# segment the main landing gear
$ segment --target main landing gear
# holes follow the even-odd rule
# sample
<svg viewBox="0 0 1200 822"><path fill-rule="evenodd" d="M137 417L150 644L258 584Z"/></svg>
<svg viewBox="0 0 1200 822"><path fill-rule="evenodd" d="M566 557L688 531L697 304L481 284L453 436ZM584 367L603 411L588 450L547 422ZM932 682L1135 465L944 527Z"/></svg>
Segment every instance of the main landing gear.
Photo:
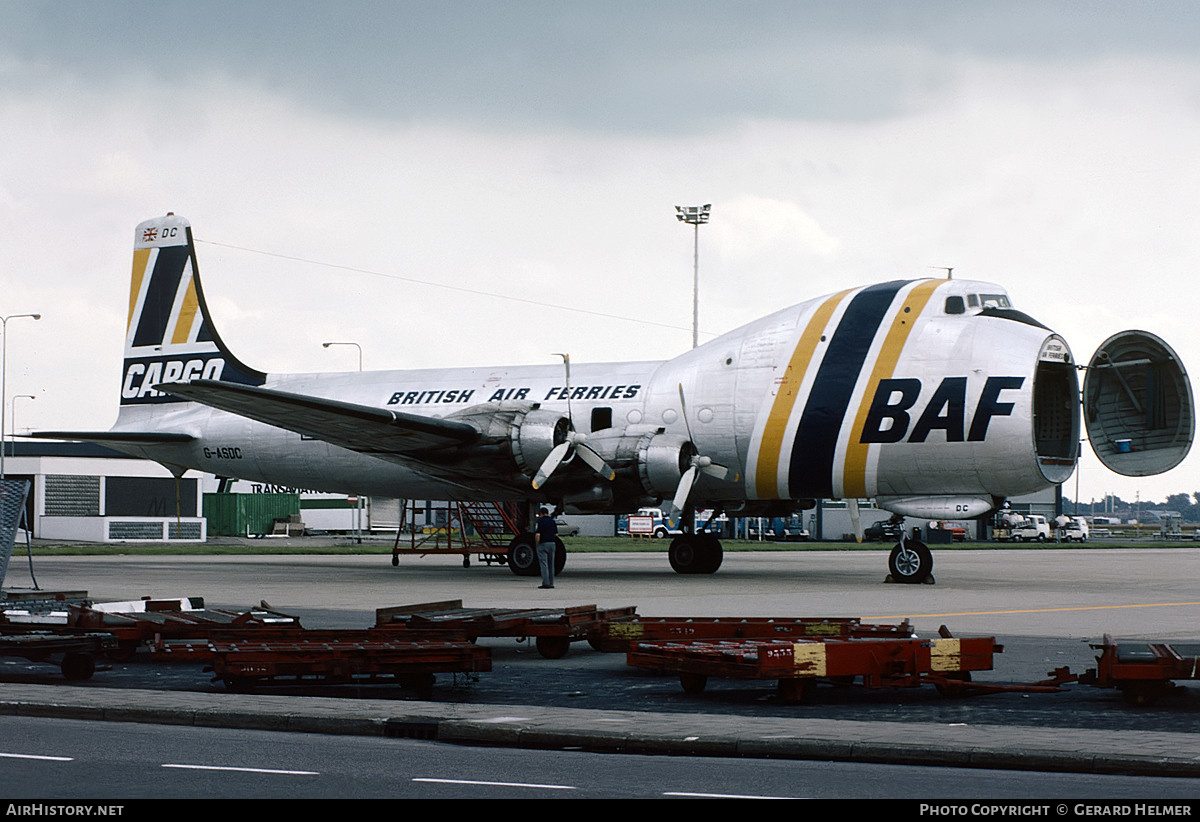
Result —
<svg viewBox="0 0 1200 822"><path fill-rule="evenodd" d="M511 571L517 576L540 576L540 563L537 556L533 535L529 533L524 533L514 538L510 543L508 554L508 564ZM567 553L561 538L556 537L555 564L555 576L559 575L565 566Z"/></svg>
<svg viewBox="0 0 1200 822"><path fill-rule="evenodd" d="M723 549L717 535L706 531L697 533L695 526L695 509L689 505L683 512L681 526L685 532L673 538L668 550L669 563L675 572L681 574L711 574L717 571L723 560ZM714 512L709 521L715 520L718 512Z"/></svg>
<svg viewBox="0 0 1200 822"><path fill-rule="evenodd" d="M892 550L889 557L889 581L912 584L930 583L934 581L932 576L933 560L931 552L925 544L915 537L907 536L902 533L900 541Z"/></svg>
<svg viewBox="0 0 1200 822"><path fill-rule="evenodd" d="M681 574L712 574L719 568L723 559L723 549L719 540L715 535L707 533L686 533L673 538L668 551L670 564L674 571Z"/></svg>

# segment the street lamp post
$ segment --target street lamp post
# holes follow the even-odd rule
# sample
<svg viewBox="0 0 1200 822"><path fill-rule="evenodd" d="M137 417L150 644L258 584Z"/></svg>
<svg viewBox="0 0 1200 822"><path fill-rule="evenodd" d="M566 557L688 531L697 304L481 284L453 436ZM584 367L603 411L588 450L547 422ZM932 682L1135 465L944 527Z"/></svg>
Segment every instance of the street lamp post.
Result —
<svg viewBox="0 0 1200 822"><path fill-rule="evenodd" d="M693 348L698 347L698 230L700 225L708 222L711 208L711 204L706 204L702 206L676 206L677 220L694 226L694 267L693 290Z"/></svg>
<svg viewBox="0 0 1200 822"><path fill-rule="evenodd" d="M5 409L7 405L6 384L6 360L7 338L7 320L25 317L40 321L41 315L36 313L3 316L0 319L0 335L2 339L0 343L0 480L4 479L5 475L4 468L4 462L6 447L6 436Z"/></svg>
<svg viewBox="0 0 1200 822"><path fill-rule="evenodd" d="M354 342L342 342L333 341L329 342L323 342L322 345L325 348L336 345L354 346L358 351L358 369L360 372L363 370L362 349L358 343Z"/></svg>
<svg viewBox="0 0 1200 822"><path fill-rule="evenodd" d="M14 444L18 428L16 422L16 405L18 399L25 399L36 400L36 396L25 394L23 395L14 395L11 401L11 428Z"/></svg>
<svg viewBox="0 0 1200 822"><path fill-rule="evenodd" d="M356 342L348 341L330 341L321 343L323 348L328 348L336 345L353 346L357 349L358 355L358 369L361 373L363 369L362 352L362 346ZM355 494L356 523L355 528L357 532L356 541L362 543L361 531L362 519L361 496Z"/></svg>

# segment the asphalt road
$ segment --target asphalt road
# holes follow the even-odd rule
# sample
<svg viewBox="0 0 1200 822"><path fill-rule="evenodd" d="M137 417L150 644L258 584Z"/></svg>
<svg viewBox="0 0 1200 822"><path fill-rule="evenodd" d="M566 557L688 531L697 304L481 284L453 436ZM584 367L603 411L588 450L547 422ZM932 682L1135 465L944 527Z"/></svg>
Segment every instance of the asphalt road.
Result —
<svg viewBox="0 0 1200 822"><path fill-rule="evenodd" d="M917 814L918 801L983 798L1053 797L1070 802L1124 799L1176 807L1193 799L1200 780L1138 776L1024 772L1017 777L1010 771L869 763L608 754L557 750L504 750L375 737L295 734L282 732L17 717L5 717L0 773L0 794L7 800L104 800L108 803L169 797L174 802L122 808L121 817L149 816L177 818L190 810L178 800L223 798L252 799L522 799L703 798L910 799L889 810Z"/></svg>

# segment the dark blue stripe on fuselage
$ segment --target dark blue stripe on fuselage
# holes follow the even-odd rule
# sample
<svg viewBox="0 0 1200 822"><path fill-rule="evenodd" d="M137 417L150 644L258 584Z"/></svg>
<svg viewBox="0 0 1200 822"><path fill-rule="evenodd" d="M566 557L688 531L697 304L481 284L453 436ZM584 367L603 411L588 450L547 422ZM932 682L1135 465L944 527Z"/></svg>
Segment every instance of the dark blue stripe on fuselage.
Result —
<svg viewBox="0 0 1200 822"><path fill-rule="evenodd" d="M167 328L179 285L189 254L187 246L168 246L160 249L150 278L133 342L134 347L162 345L166 340Z"/></svg>
<svg viewBox="0 0 1200 822"><path fill-rule="evenodd" d="M793 498L827 498L833 496L833 463L839 432L847 413L849 403L873 340L898 291L906 285L908 281L895 281L867 287L852 298L829 343L803 410L792 449L789 467L789 495Z"/></svg>

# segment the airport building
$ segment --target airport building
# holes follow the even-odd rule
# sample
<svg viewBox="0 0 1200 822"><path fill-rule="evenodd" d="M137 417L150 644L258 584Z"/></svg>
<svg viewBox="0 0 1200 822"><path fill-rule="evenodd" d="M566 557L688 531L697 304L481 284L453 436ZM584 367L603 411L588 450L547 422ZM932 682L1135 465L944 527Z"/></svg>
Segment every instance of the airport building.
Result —
<svg viewBox="0 0 1200 822"><path fill-rule="evenodd" d="M94 542L145 541L204 541L207 536L205 519L202 514L202 491L200 479L186 477L177 481L163 466L93 444L21 441L6 444L5 479L13 480L25 479L32 483L25 506L25 523L32 526L31 534L37 538Z"/></svg>
<svg viewBox="0 0 1200 822"><path fill-rule="evenodd" d="M178 480L161 465L95 444L22 440L6 443L5 479L27 480L32 484L25 505L25 522L32 526L32 537L50 540L97 542L202 542L212 535L258 536L274 532L274 519L292 520L308 531L346 532L397 529L400 518L400 500L308 493L243 481L224 481L192 471ZM258 498L237 521L240 532L229 534L229 517L211 501L218 491L233 492L229 497ZM288 532L286 521L281 530Z"/></svg>
<svg viewBox="0 0 1200 822"><path fill-rule="evenodd" d="M446 527L447 504L430 500L412 500L407 508L397 499L322 493L240 480L225 480L191 471L179 481L159 464L94 444L21 440L6 443L5 476L9 479L27 479L32 484L24 512L34 537L49 540L100 542L201 542L212 536L259 536L277 534L394 532L403 526L417 530ZM732 518L725 535L745 539L800 538L824 541L853 540L853 526L846 502L822 499L816 508L788 518ZM1055 487L1036 495L1011 500L1007 507L1016 513L1045 515L1049 520L1062 513L1061 488ZM620 533L620 518L610 515L568 516L582 536L611 536ZM860 521L864 529L889 518L891 513L875 508L866 500L860 502ZM988 521L958 523L968 529L968 539L988 539ZM937 524L909 519L904 525L920 528L925 540L937 541ZM229 499L213 499L226 491ZM231 514L229 504L238 506Z"/></svg>

